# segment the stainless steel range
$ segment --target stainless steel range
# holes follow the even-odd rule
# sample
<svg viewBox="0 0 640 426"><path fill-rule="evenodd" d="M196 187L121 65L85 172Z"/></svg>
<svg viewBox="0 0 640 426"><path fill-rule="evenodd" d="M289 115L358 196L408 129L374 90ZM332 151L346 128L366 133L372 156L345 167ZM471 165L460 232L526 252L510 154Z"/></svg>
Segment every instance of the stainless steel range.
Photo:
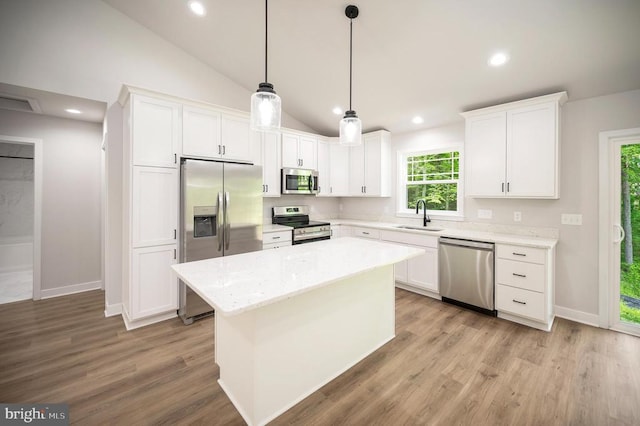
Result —
<svg viewBox="0 0 640 426"><path fill-rule="evenodd" d="M293 231L292 245L300 244L330 239L331 235L330 223L326 222L309 221L309 206L279 206L272 208L272 223L294 227Z"/></svg>

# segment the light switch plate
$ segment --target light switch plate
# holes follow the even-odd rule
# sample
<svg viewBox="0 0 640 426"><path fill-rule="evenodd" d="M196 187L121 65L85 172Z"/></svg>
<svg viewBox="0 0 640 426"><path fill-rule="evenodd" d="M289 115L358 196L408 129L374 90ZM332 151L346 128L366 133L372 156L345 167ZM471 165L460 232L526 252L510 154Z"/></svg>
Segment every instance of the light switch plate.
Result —
<svg viewBox="0 0 640 426"><path fill-rule="evenodd" d="M514 211L513 215L513 220L516 222L521 222L522 218L522 216L521 212L518 211Z"/></svg>
<svg viewBox="0 0 640 426"><path fill-rule="evenodd" d="M484 209L478 209L477 213L477 217L481 219L491 219L492 217L492 210Z"/></svg>
<svg viewBox="0 0 640 426"><path fill-rule="evenodd" d="M582 214L562 214L561 217L561 223L565 225L573 225L578 226L582 225Z"/></svg>

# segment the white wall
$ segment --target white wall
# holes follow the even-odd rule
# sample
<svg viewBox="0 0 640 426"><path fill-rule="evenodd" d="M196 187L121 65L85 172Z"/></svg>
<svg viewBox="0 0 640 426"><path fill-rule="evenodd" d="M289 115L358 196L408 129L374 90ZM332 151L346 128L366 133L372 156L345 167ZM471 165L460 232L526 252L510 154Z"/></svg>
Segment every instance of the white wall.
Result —
<svg viewBox="0 0 640 426"><path fill-rule="evenodd" d="M640 127L640 90L627 92L565 103L562 113L562 123L560 200L475 199L465 198L465 216L467 221L495 226L502 225L517 228L555 229L559 231L560 239L557 249L556 284L556 305L563 308L563 314L583 319L590 316L597 324L598 304L598 139L600 131ZM464 137L464 122L455 125L425 131L391 136L395 155L400 150L429 148L444 143L462 141ZM395 195L389 199L341 199L342 209L340 217L361 219L412 222L417 225L420 219L400 219L395 216ZM583 226L560 225L561 213L579 213L583 215ZM489 220L477 219L477 209L488 209L493 211L493 218ZM516 224L513 220L513 211L522 212L522 222Z"/></svg>
<svg viewBox="0 0 640 426"><path fill-rule="evenodd" d="M0 135L43 139L43 149L41 267L41 288L44 294L59 294L64 292L63 287L93 285L101 281L100 197L101 193L100 164L100 149L102 138L102 125L98 124L5 110L0 110Z"/></svg>

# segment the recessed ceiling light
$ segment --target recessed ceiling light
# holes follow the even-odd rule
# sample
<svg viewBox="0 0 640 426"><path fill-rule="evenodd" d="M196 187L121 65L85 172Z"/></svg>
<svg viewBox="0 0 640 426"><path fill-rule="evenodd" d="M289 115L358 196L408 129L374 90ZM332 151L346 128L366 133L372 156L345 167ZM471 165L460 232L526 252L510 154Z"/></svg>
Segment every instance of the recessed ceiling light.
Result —
<svg viewBox="0 0 640 426"><path fill-rule="evenodd" d="M65 111L72 114L81 114L81 111L76 109L70 108L71 109L66 109Z"/></svg>
<svg viewBox="0 0 640 426"><path fill-rule="evenodd" d="M508 56L504 53L496 53L490 57L489 62L490 65L496 67L504 65L509 60Z"/></svg>
<svg viewBox="0 0 640 426"><path fill-rule="evenodd" d="M206 14L206 10L204 6L200 1L192 0L190 1L189 2L189 7L191 11L195 14L199 16L205 16Z"/></svg>
<svg viewBox="0 0 640 426"><path fill-rule="evenodd" d="M424 120L423 118L419 116L416 116L412 118L412 122L415 124L421 124L425 121Z"/></svg>
<svg viewBox="0 0 640 426"><path fill-rule="evenodd" d="M339 115L343 114L343 112L342 108L338 107L334 107L332 110L332 111L335 115Z"/></svg>

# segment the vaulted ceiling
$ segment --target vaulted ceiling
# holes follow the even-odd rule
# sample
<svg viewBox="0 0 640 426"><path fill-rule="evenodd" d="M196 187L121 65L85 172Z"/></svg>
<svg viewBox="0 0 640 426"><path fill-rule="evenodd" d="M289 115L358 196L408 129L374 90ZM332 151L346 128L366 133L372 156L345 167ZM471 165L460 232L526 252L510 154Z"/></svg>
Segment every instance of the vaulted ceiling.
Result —
<svg viewBox="0 0 640 426"><path fill-rule="evenodd" d="M362 120L365 131L383 128L397 132L444 125L460 120L459 113L466 110L563 90L574 100L640 88L640 0L363 0L352 3L340 0L272 0L269 4L269 79L282 99L283 109L321 134L332 136L337 134L340 116L331 113L335 106L348 108L349 80L349 21L343 12L348 4L358 5L360 14L353 24L353 106ZM252 92L264 78L264 2L260 0L201 0L207 9L206 17L196 17L187 8L188 0L102 0ZM504 67L495 68L488 65L489 56L496 51L505 51L511 59ZM424 123L417 125L410 121L416 115L424 117Z"/></svg>

